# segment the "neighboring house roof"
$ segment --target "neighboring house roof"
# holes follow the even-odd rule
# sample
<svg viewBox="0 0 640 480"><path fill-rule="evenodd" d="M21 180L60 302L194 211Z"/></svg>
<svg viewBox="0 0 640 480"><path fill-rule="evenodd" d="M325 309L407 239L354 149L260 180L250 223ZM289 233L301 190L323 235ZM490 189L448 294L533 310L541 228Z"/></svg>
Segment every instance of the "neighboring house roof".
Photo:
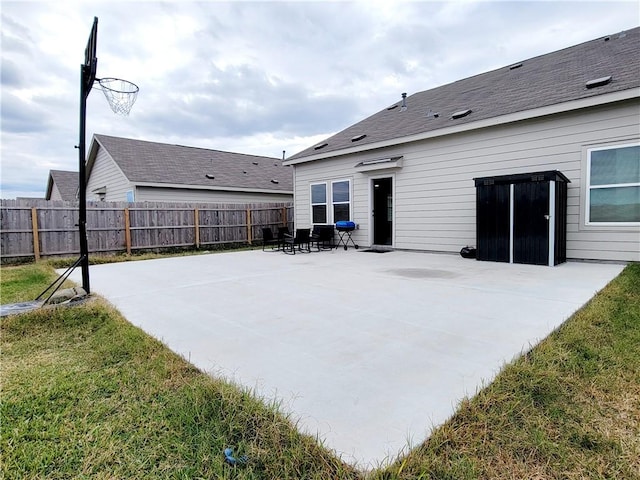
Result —
<svg viewBox="0 0 640 480"><path fill-rule="evenodd" d="M218 190L235 190L260 192L293 193L293 174L291 168L282 166L282 159L201 148L130 139L96 134L93 139L88 158L87 175L89 176L96 159L99 146L105 149L130 182L137 185L158 186L208 188Z"/></svg>
<svg viewBox="0 0 640 480"><path fill-rule="evenodd" d="M600 38L435 88L414 94L406 98L406 110L402 108L402 100L323 141L288 158L284 164L292 164L410 141L487 126L640 96L640 26L631 30ZM586 84L599 78L604 85L596 86ZM456 119L452 118L455 112L462 116Z"/></svg>
<svg viewBox="0 0 640 480"><path fill-rule="evenodd" d="M77 194L79 181L78 172L58 170L50 170L45 199L50 200L52 194L53 186L56 185L63 201L75 201L77 198Z"/></svg>

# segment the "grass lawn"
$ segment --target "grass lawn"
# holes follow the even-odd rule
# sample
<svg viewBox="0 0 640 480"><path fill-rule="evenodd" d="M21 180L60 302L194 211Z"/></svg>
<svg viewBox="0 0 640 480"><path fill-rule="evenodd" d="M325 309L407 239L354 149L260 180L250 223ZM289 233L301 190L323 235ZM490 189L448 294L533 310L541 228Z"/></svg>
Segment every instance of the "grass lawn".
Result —
<svg viewBox="0 0 640 480"><path fill-rule="evenodd" d="M633 264L560 328L529 353L503 369L496 380L471 399L463 401L454 417L434 432L429 440L389 466L363 475L324 449L318 439L298 433L293 422L280 412L277 405L262 402L245 389L207 376L124 319L100 298L74 307L49 308L1 319L1 399L0 422L1 477L8 479L62 478L133 479L151 478L192 479L477 479L640 479L640 264ZM51 264L43 263L1 268L1 303L33 300L55 276ZM223 449L227 447L248 458L246 465L234 468L224 463Z"/></svg>

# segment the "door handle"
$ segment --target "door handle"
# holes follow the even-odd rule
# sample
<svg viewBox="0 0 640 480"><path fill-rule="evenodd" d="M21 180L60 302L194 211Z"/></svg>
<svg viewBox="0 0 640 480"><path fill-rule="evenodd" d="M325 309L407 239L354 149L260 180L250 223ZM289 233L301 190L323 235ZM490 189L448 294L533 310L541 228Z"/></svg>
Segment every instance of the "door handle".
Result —
<svg viewBox="0 0 640 480"><path fill-rule="evenodd" d="M550 220L550 215L546 214L548 215L544 215L544 217L546 220Z"/></svg>

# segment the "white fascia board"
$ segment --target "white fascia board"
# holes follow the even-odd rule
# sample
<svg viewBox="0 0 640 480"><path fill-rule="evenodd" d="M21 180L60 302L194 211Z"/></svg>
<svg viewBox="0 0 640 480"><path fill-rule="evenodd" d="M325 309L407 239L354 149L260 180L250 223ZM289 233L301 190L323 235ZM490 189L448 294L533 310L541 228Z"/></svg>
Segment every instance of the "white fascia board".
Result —
<svg viewBox="0 0 640 480"><path fill-rule="evenodd" d="M194 190L226 191L234 192L251 193L283 194L281 195L293 195L293 191L283 190L261 189L251 188L216 186L193 185L181 184L158 183L150 182L132 182L132 186L141 187L168 188Z"/></svg>
<svg viewBox="0 0 640 480"><path fill-rule="evenodd" d="M448 127L403 137L398 137L383 141L309 156L297 159L283 161L283 165L293 165L371 150L404 144L417 141L449 135L531 119L561 113L622 101L640 97L640 87L561 103L499 116L460 125Z"/></svg>

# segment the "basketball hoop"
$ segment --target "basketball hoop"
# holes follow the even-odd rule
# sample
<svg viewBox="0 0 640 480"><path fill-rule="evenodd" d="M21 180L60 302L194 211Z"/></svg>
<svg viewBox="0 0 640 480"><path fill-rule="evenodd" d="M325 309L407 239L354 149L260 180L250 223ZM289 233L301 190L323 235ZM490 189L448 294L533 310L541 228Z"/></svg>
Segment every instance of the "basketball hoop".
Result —
<svg viewBox="0 0 640 480"><path fill-rule="evenodd" d="M136 100L139 89L137 85L129 81L115 78L102 78L97 80L113 112L120 115L127 116Z"/></svg>

